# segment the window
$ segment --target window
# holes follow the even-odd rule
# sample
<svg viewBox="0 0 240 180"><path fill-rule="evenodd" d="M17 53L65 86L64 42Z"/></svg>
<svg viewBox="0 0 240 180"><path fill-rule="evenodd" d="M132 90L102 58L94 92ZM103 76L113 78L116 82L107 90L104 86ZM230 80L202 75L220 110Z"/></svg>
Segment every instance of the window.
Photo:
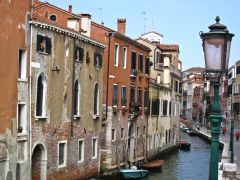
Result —
<svg viewBox="0 0 240 180"><path fill-rule="evenodd" d="M155 57L155 63L160 63L160 53L161 52L157 51Z"/></svg>
<svg viewBox="0 0 240 180"><path fill-rule="evenodd" d="M43 74L39 75L39 76L37 80L37 92L36 109L36 116L45 116L46 114L45 110L46 96L47 93L46 88L46 79L44 75Z"/></svg>
<svg viewBox="0 0 240 180"><path fill-rule="evenodd" d="M134 87L130 87L130 101L131 103L135 103L135 88Z"/></svg>
<svg viewBox="0 0 240 180"><path fill-rule="evenodd" d="M112 129L112 136L111 140L114 141L116 140L116 130L114 129Z"/></svg>
<svg viewBox="0 0 240 180"><path fill-rule="evenodd" d="M97 138L93 138L92 141L92 157L93 159L97 158Z"/></svg>
<svg viewBox="0 0 240 180"><path fill-rule="evenodd" d="M103 60L102 59L102 55L100 54L96 54L95 52L94 57L94 65L97 67L102 67Z"/></svg>
<svg viewBox="0 0 240 180"><path fill-rule="evenodd" d="M79 162L83 162L84 158L84 142L82 139L78 141L78 160Z"/></svg>
<svg viewBox="0 0 240 180"><path fill-rule="evenodd" d="M119 45L117 44L115 44L114 49L114 66L118 66L119 50Z"/></svg>
<svg viewBox="0 0 240 180"><path fill-rule="evenodd" d="M148 57L146 57L145 62L145 74L149 75L150 73L149 74L150 66L149 65L150 61Z"/></svg>
<svg viewBox="0 0 240 180"><path fill-rule="evenodd" d="M165 133L165 142L167 145L168 139L168 130L166 130Z"/></svg>
<svg viewBox="0 0 240 180"><path fill-rule="evenodd" d="M18 133L27 133L27 111L26 104L24 103L20 103L22 104L18 104L18 112L17 110L18 114Z"/></svg>
<svg viewBox="0 0 240 180"><path fill-rule="evenodd" d="M138 89L138 98L137 98L139 105L142 105L142 89Z"/></svg>
<svg viewBox="0 0 240 180"><path fill-rule="evenodd" d="M236 73L237 75L240 74L240 66L237 66L236 69Z"/></svg>
<svg viewBox="0 0 240 180"><path fill-rule="evenodd" d="M122 63L123 68L126 68L127 64L127 48L125 47L123 47L123 55L122 53L123 57L123 63L122 61L123 65Z"/></svg>
<svg viewBox="0 0 240 180"><path fill-rule="evenodd" d="M76 116L80 114L79 111L80 107L79 103L80 105L80 93L79 82L77 79L74 84L74 115Z"/></svg>
<svg viewBox="0 0 240 180"><path fill-rule="evenodd" d="M117 85L113 85L113 100L112 98L113 101L112 102L113 106L117 106L118 104L118 86Z"/></svg>
<svg viewBox="0 0 240 180"><path fill-rule="evenodd" d="M58 144L58 166L60 167L64 167L66 166L67 150L67 141L60 141Z"/></svg>
<svg viewBox="0 0 240 180"><path fill-rule="evenodd" d="M139 128L138 126L136 132L137 130L137 136L139 136Z"/></svg>
<svg viewBox="0 0 240 180"><path fill-rule="evenodd" d="M121 128L121 139L125 138L124 137L124 128Z"/></svg>
<svg viewBox="0 0 240 180"><path fill-rule="evenodd" d="M174 83L175 87L176 88L174 88L176 93L177 91L178 93L178 81L175 81L175 85Z"/></svg>
<svg viewBox="0 0 240 180"><path fill-rule="evenodd" d="M19 60L18 63L18 78L21 79L26 79L27 67L27 51L25 50L20 49L19 51L18 60Z"/></svg>
<svg viewBox="0 0 240 180"><path fill-rule="evenodd" d="M132 51L131 62L131 69L136 69L136 52Z"/></svg>
<svg viewBox="0 0 240 180"><path fill-rule="evenodd" d="M75 61L82 62L83 62L84 56L84 49L79 47L77 47L75 51Z"/></svg>
<svg viewBox="0 0 240 180"><path fill-rule="evenodd" d="M127 88L123 86L122 89L122 104L120 105L125 106L127 105Z"/></svg>
<svg viewBox="0 0 240 180"><path fill-rule="evenodd" d="M171 117L171 101L169 101L169 114Z"/></svg>
<svg viewBox="0 0 240 180"><path fill-rule="evenodd" d="M232 77L232 73L231 71L228 75L228 79L231 79Z"/></svg>
<svg viewBox="0 0 240 180"><path fill-rule="evenodd" d="M158 116L159 114L159 106L160 100L156 98L153 98L152 101L152 116L156 116L154 115Z"/></svg>
<svg viewBox="0 0 240 180"><path fill-rule="evenodd" d="M138 70L141 72L143 72L143 57L140 53L138 56Z"/></svg>
<svg viewBox="0 0 240 180"><path fill-rule="evenodd" d="M94 115L99 115L99 87L98 83L95 84L94 93Z"/></svg>
<svg viewBox="0 0 240 180"><path fill-rule="evenodd" d="M167 115L167 111L168 101L167 100L163 100L163 115L166 116Z"/></svg>
<svg viewBox="0 0 240 180"><path fill-rule="evenodd" d="M57 20L57 16L53 14L52 16L51 14L49 19L52 21L56 21Z"/></svg>
<svg viewBox="0 0 240 180"><path fill-rule="evenodd" d="M143 126L143 135L147 134L146 133L146 126Z"/></svg>
<svg viewBox="0 0 240 180"><path fill-rule="evenodd" d="M37 37L37 50L38 52L42 52L47 54L51 54L51 38L45 37L38 34Z"/></svg>
<svg viewBox="0 0 240 180"><path fill-rule="evenodd" d="M148 107L149 101L149 95L148 91L145 91L144 94L144 107Z"/></svg>
<svg viewBox="0 0 240 180"><path fill-rule="evenodd" d="M170 144L171 136L171 130L169 128L169 132L168 139L169 137L169 142Z"/></svg>

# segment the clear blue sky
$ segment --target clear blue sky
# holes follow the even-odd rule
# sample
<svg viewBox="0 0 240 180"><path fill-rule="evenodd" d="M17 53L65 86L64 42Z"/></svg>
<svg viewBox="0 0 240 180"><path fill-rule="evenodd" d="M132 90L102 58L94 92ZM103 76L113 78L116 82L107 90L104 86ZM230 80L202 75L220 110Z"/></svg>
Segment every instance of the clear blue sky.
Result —
<svg viewBox="0 0 240 180"><path fill-rule="evenodd" d="M240 59L240 21L238 13L240 10L240 0L161 0L122 0L118 1L110 0L48 0L48 2L67 10L69 4L73 4L73 12L77 14L80 13L88 13L92 15L92 20L98 23L104 22L105 26L109 27L116 30L117 23L117 18L127 18L126 35L134 39L138 37L145 32L153 30L163 35L164 36L163 43L168 44L179 44L180 48L180 58L183 64L183 70L193 66L200 66L204 67L204 62L203 53L201 45L201 40L198 33L201 31L208 32L208 26L215 23L215 18L218 14L222 20L219 22L227 26L230 32L235 34L232 43L229 67L236 61ZM145 11L145 21L144 18L144 13Z"/></svg>

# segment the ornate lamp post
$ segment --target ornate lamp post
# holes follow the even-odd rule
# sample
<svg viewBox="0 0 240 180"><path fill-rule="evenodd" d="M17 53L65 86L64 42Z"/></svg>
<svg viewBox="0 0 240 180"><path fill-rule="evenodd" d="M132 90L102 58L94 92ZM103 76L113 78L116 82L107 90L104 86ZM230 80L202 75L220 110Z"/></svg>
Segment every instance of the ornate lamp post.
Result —
<svg viewBox="0 0 240 180"><path fill-rule="evenodd" d="M220 125L222 120L220 103L219 102L219 93L220 79L222 74L227 72L230 52L231 41L234 34L229 33L226 26L219 23L220 19L218 15L215 20L217 20L215 24L209 26L210 31L206 33L200 32L200 36L203 42L202 44L205 58L205 64L206 72L211 81L211 83L214 87L214 98L211 109L211 113L209 117L211 124L211 137L212 135L211 144L210 168L209 171L209 180L218 180L218 163L219 147L219 143Z"/></svg>

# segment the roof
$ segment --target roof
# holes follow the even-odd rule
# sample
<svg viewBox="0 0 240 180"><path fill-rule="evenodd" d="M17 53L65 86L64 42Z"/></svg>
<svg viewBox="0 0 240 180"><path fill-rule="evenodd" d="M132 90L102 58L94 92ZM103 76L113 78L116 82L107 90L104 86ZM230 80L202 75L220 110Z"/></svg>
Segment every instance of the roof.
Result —
<svg viewBox="0 0 240 180"><path fill-rule="evenodd" d="M149 52L152 50L148 47L144 45L129 37L120 33L119 32L105 26L97 23L96 22L92 22L92 25L94 25L100 28L104 29L109 32L113 32L116 37L123 39L136 46L140 48L144 49Z"/></svg>
<svg viewBox="0 0 240 180"><path fill-rule="evenodd" d="M142 36L152 33L156 34L162 37L163 37L163 35L155 31L150 31L141 35Z"/></svg>
<svg viewBox="0 0 240 180"><path fill-rule="evenodd" d="M179 46L176 44L161 44L157 45L161 50L166 51L178 51L179 53Z"/></svg>
<svg viewBox="0 0 240 180"><path fill-rule="evenodd" d="M201 73L205 71L205 68L201 67L192 67L182 72L200 72Z"/></svg>

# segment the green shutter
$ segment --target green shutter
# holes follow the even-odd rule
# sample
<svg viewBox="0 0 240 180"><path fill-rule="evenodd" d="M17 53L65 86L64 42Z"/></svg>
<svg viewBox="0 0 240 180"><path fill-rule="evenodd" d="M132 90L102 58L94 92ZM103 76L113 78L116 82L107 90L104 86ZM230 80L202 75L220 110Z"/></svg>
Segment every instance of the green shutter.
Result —
<svg viewBox="0 0 240 180"><path fill-rule="evenodd" d="M51 38L46 37L46 52L47 54L51 54Z"/></svg>

